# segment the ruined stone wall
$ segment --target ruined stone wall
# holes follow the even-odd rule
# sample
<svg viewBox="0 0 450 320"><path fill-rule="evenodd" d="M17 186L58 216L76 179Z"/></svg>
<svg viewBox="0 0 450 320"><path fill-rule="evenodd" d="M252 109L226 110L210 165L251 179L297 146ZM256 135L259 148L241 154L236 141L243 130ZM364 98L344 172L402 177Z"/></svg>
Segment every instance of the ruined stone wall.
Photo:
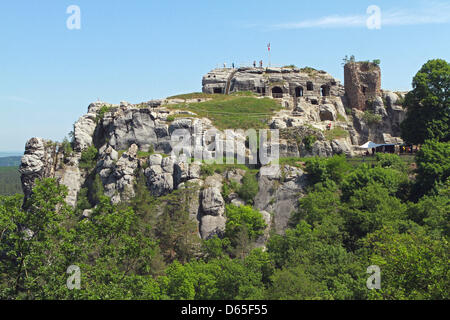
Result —
<svg viewBox="0 0 450 320"><path fill-rule="evenodd" d="M362 110L366 109L366 100L373 100L377 97L381 96L381 72L379 66L369 62L349 62L344 67L344 80L345 92L350 108Z"/></svg>

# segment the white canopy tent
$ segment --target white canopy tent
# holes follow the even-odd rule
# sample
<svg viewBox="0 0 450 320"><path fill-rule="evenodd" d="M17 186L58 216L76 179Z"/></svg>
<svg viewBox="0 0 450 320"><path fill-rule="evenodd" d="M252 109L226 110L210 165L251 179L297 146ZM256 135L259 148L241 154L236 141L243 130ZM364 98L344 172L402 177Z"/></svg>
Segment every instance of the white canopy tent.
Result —
<svg viewBox="0 0 450 320"><path fill-rule="evenodd" d="M379 146L381 146L381 144L377 144L371 141L369 141L364 144L360 146L359 147L359 148L366 149L370 149L375 148Z"/></svg>

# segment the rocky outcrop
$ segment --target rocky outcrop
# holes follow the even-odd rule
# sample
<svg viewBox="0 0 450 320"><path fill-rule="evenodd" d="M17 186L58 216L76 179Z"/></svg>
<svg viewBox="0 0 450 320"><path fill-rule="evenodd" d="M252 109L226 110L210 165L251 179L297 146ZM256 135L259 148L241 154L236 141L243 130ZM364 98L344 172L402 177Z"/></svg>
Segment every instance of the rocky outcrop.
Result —
<svg viewBox="0 0 450 320"><path fill-rule="evenodd" d="M105 195L111 198L112 203L118 203L122 201L130 199L134 196L134 191L135 171L138 167L137 153L138 149L137 145L133 144L128 150L129 151L123 153L115 164L113 158L115 154L114 152L106 153L100 167L98 163L97 169L103 182ZM111 150L113 149L108 147L107 150Z"/></svg>
<svg viewBox="0 0 450 320"><path fill-rule="evenodd" d="M333 105L324 104L319 107L319 112L320 120L323 121L332 121L336 120L336 111Z"/></svg>
<svg viewBox="0 0 450 320"><path fill-rule="evenodd" d="M324 71L307 68L303 69L295 68L279 68L275 67L267 68L260 68L242 67L237 69L225 68L220 68L212 70L203 77L202 86L203 93L225 93L227 83L230 82L230 92L247 91L251 91L263 95L272 96L278 98L285 96L298 97L313 97L317 99L322 96L339 96L344 94L344 87L334 78L329 74Z"/></svg>
<svg viewBox="0 0 450 320"><path fill-rule="evenodd" d="M276 232L280 234L283 233L287 226L292 213L297 209L298 203L298 199L305 193L307 184L306 174L299 168L288 166L267 166L261 168L259 175L259 191L254 200L256 210L265 211L271 213L273 217L273 225Z"/></svg>
<svg viewBox="0 0 450 320"><path fill-rule="evenodd" d="M162 155L158 154L150 155L149 163L149 167L145 171L145 175L147 178L147 185L154 196L162 196L168 194L174 190L174 180L173 176L174 168L174 162L172 158L168 157L163 159Z"/></svg>
<svg viewBox="0 0 450 320"><path fill-rule="evenodd" d="M221 194L222 184L222 176L218 174L215 174L206 178L204 184L204 188L201 194L201 209L202 211L200 227L201 235L203 239L208 239L216 235L220 236L224 234L226 219L224 215L225 211L225 202Z"/></svg>
<svg viewBox="0 0 450 320"><path fill-rule="evenodd" d="M246 139L244 134L234 130L227 138L234 137L234 142L226 141L226 134L211 134L215 129L211 120L199 117L192 111L171 109L170 105L195 103L212 99L208 96L194 99L172 98L153 100L138 104L131 104L124 101L114 105L98 102L90 104L86 115L81 116L74 125L72 146L74 151L67 155L62 152L59 145L40 138L29 139L20 168L23 190L27 199L30 195L36 178L52 177L68 187L67 202L74 207L81 188L90 188L93 178L99 176L106 194L114 204L133 198L136 178L143 175L149 193L156 197L164 196L178 189L196 189L189 202L189 216L197 223L200 236L204 239L224 235L226 222L225 203L241 206L246 204L236 193L231 193L224 199L222 195L222 179L241 184L245 171L240 169L227 169L223 175L215 174L203 180L202 162L190 162L191 158L208 160L215 157L215 143L245 145ZM326 72L307 68L259 68L215 69L203 77L203 93L223 93L243 91L252 91L259 98L267 97L276 99L283 107L267 122L271 129L279 129L280 139L274 147L278 147L280 157L331 156L335 154L353 155L357 146L370 140L379 143L399 143L400 124L406 114L401 105L405 93L380 91L380 69L372 64L360 63L350 63L344 68L346 87ZM262 212L266 223L274 226L276 232L281 234L286 227L292 212L296 210L298 198L304 194L307 180L305 174L300 168L289 166L275 167L263 165L258 176L259 191L254 201L254 207ZM94 145L98 150L95 167L79 164L83 151ZM190 156L170 155L184 138L181 133L189 133L190 139L184 150L192 152ZM233 154L248 161L255 159L248 148L240 148ZM327 132L329 123L333 129L338 127L348 132L348 138L343 135L332 135ZM270 226L256 244L263 246L268 237ZM211 135L205 137L205 131Z"/></svg>
<svg viewBox="0 0 450 320"><path fill-rule="evenodd" d="M87 148L93 144L93 135L97 124L96 121L96 114L90 112L87 114L82 116L74 125L74 140L75 150L82 151Z"/></svg>
<svg viewBox="0 0 450 320"><path fill-rule="evenodd" d="M32 138L26 143L24 155L21 160L21 164L19 170L21 174L22 188L26 199L30 196L36 179L40 179L54 176L55 171L57 146L50 141L39 138Z"/></svg>

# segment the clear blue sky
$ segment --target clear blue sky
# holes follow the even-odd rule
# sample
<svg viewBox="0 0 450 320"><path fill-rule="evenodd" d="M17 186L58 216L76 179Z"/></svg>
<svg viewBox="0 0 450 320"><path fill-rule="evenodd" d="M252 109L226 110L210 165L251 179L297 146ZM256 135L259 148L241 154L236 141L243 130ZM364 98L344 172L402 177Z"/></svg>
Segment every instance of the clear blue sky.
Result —
<svg viewBox="0 0 450 320"><path fill-rule="evenodd" d="M72 128L73 123L86 111L89 103L96 100L118 103L123 100L135 103L185 92L201 91L201 75L224 62L241 64L262 60L267 63L267 42L271 43L272 65L286 65L309 66L325 70L343 82L342 57L353 54L359 60L381 59L383 89L408 90L413 76L424 62L433 58L443 58L450 62L450 1L355 1L305 1L297 0L273 1L227 0L182 1L56 0L32 1L16 0L0 2L0 151L22 151L27 139L36 136L60 141ZM370 30L365 26L366 10L371 4L381 7L382 29ZM69 30L66 26L67 15L66 10L69 5L78 5L81 10L81 30Z"/></svg>

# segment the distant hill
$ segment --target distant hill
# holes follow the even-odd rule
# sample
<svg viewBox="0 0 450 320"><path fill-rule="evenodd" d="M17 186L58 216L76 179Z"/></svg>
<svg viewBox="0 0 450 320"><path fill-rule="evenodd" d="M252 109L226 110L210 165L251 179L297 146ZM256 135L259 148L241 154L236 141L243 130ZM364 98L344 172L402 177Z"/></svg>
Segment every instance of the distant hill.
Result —
<svg viewBox="0 0 450 320"><path fill-rule="evenodd" d="M0 151L0 158L3 157L18 156L22 156L24 152L22 151Z"/></svg>
<svg viewBox="0 0 450 320"><path fill-rule="evenodd" d="M0 157L0 167L18 167L20 164L21 160L21 156L8 156L6 157Z"/></svg>
<svg viewBox="0 0 450 320"><path fill-rule="evenodd" d="M18 171L18 167L6 166L0 168L0 195L12 195L18 193L22 193L20 175Z"/></svg>

